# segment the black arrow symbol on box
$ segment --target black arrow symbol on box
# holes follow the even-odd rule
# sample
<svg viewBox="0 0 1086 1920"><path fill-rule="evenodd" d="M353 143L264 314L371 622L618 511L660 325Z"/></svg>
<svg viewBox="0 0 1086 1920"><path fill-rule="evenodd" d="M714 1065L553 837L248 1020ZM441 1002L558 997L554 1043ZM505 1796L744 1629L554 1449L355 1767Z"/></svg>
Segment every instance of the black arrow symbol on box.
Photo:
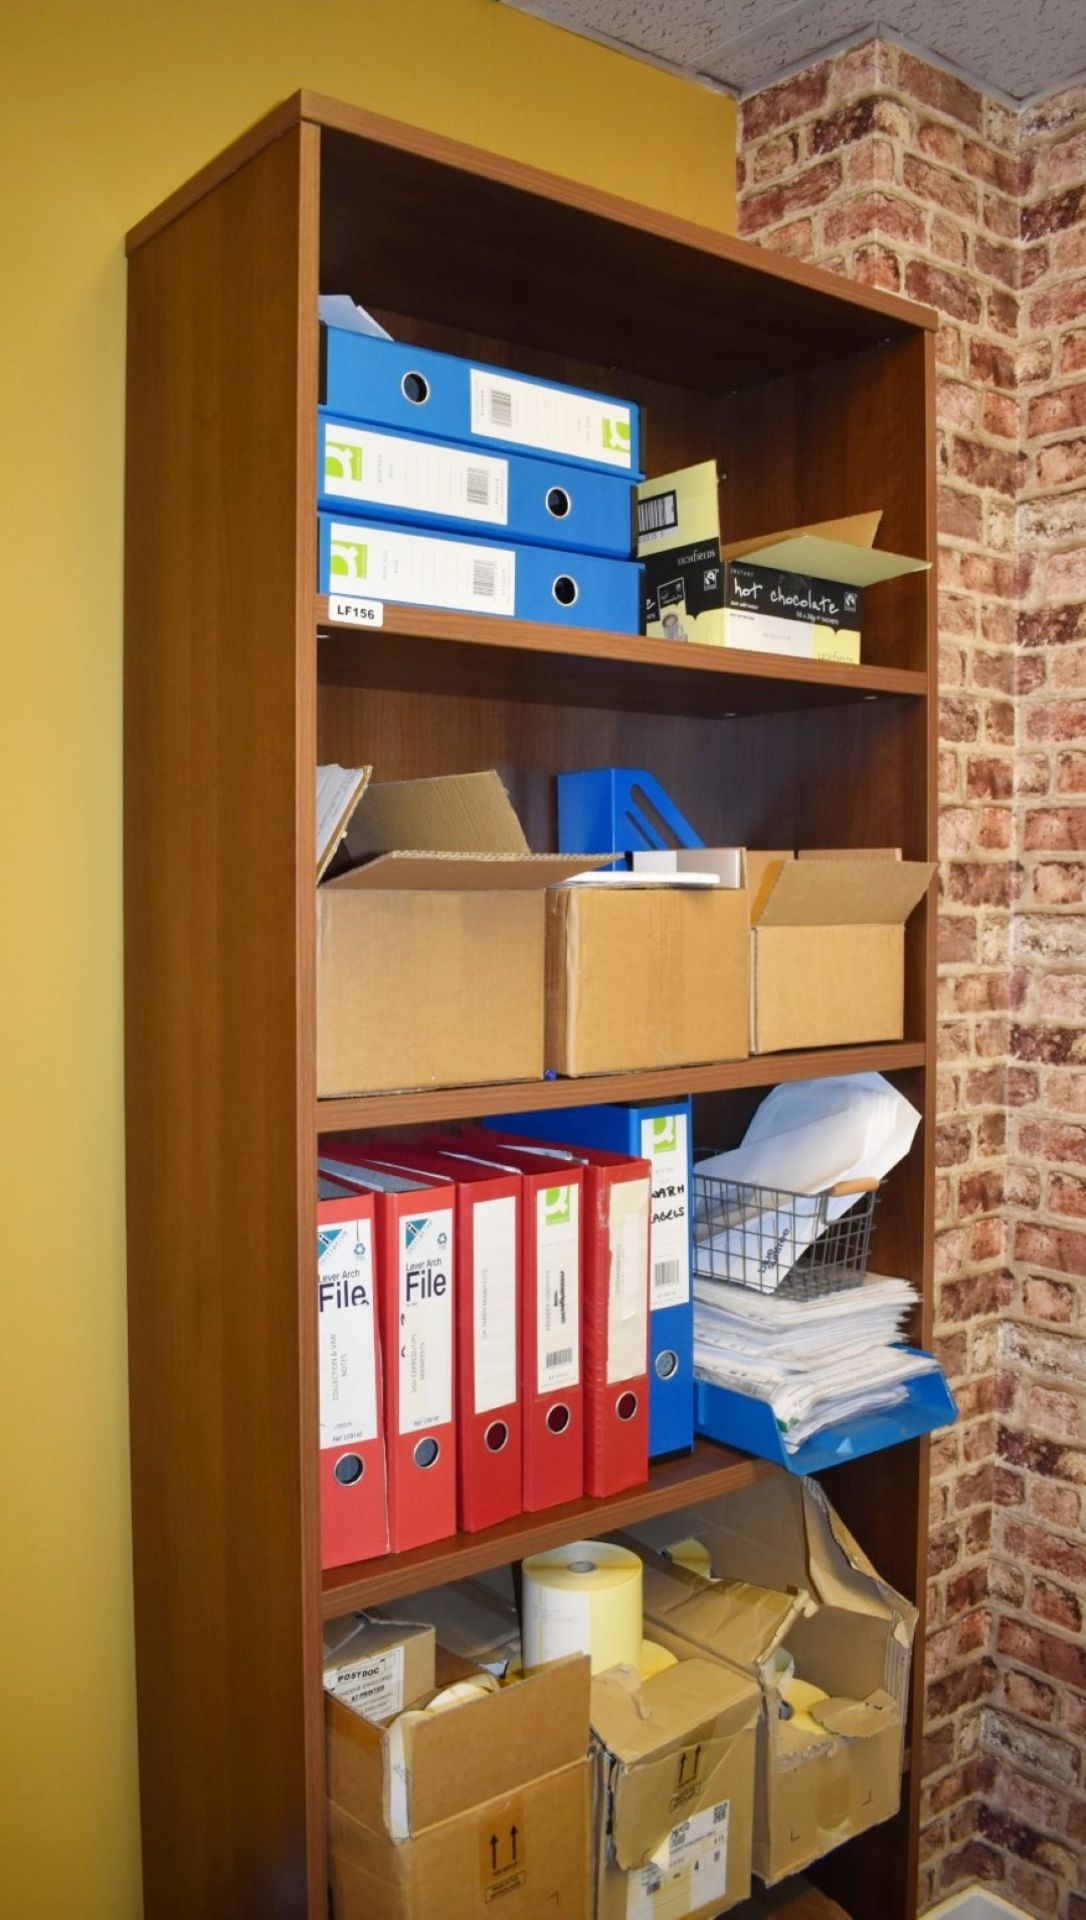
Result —
<svg viewBox="0 0 1086 1920"><path fill-rule="evenodd" d="M512 1861L515 1862L517 1858L517 1848L516 1844L518 1831L517 1827L513 1825L510 1830L510 1835L512 1851Z"/></svg>
<svg viewBox="0 0 1086 1920"><path fill-rule="evenodd" d="M492 1856L492 1872L497 1873L497 1859L498 1837L496 1834L492 1834L490 1841L490 1845Z"/></svg>

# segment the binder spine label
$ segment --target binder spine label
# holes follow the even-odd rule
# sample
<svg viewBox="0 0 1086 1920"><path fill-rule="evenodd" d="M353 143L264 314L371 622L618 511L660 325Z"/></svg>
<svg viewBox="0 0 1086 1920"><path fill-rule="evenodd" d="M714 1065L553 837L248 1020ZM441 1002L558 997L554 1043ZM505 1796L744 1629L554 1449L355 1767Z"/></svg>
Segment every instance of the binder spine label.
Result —
<svg viewBox="0 0 1086 1920"><path fill-rule="evenodd" d="M368 1220L335 1223L318 1229L319 1413L321 1449L357 1444L375 1439L378 1431L376 1390L372 1228Z"/></svg>
<svg viewBox="0 0 1086 1920"><path fill-rule="evenodd" d="M478 1202L473 1211L473 1305L474 1411L479 1415L514 1403L517 1393L516 1362L517 1210L512 1195Z"/></svg>
<svg viewBox="0 0 1086 1920"><path fill-rule="evenodd" d="M690 1257L689 1234L690 1211L687 1115L679 1114L643 1118L641 1125L641 1154L652 1166L652 1211L650 1241L651 1282L650 1310L686 1303L690 1297Z"/></svg>
<svg viewBox="0 0 1086 1920"><path fill-rule="evenodd" d="M630 408L612 401L472 368L470 374L472 432L522 446L607 465L629 473L633 470Z"/></svg>
<svg viewBox="0 0 1086 1920"><path fill-rule="evenodd" d="M510 615L514 614L516 553L506 548L390 531L375 525L336 521L330 527L329 590L455 610Z"/></svg>
<svg viewBox="0 0 1086 1920"><path fill-rule="evenodd" d="M399 1275L399 1434L408 1435L452 1421L453 1349L453 1249L451 1208L424 1215L408 1215L400 1220Z"/></svg>
<svg viewBox="0 0 1086 1920"><path fill-rule="evenodd" d="M343 422L326 421L323 436L323 491L328 497L359 504L373 503L414 512L470 519L496 526L508 524L508 462L500 457L362 429Z"/></svg>
<svg viewBox="0 0 1086 1920"><path fill-rule="evenodd" d="M646 1369L648 1297L648 1218L651 1186L647 1180L615 1182L610 1191L609 1226L610 1264L608 1292L608 1332L606 1378L609 1385L643 1374Z"/></svg>
<svg viewBox="0 0 1086 1920"><path fill-rule="evenodd" d="M577 1185L566 1184L538 1191L536 1230L537 1258L536 1289L537 1390L541 1395L577 1386L580 1379L580 1191Z"/></svg>

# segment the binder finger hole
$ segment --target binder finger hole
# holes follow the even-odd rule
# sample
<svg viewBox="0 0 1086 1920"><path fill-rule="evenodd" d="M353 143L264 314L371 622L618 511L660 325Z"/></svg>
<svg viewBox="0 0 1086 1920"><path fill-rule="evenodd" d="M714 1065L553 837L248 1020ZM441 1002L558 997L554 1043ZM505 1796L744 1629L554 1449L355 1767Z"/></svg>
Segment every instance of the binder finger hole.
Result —
<svg viewBox="0 0 1086 1920"><path fill-rule="evenodd" d="M553 1434L560 1434L566 1430L570 1422L570 1412L568 1407L560 1402L550 1408L546 1417L546 1424L549 1431Z"/></svg>
<svg viewBox="0 0 1086 1920"><path fill-rule="evenodd" d="M657 1377L663 1380L672 1378L678 1370L679 1363L677 1354L672 1350L662 1350L657 1356L655 1362L655 1370Z"/></svg>
<svg viewBox="0 0 1086 1920"><path fill-rule="evenodd" d="M413 1457L415 1465L424 1469L431 1467L437 1460L440 1450L439 1443L430 1436L419 1441L414 1448Z"/></svg>
<svg viewBox="0 0 1086 1920"><path fill-rule="evenodd" d="M336 1482L345 1486L356 1484L362 1477L364 1472L364 1463L357 1454L352 1453L341 1456L335 1463L333 1473Z"/></svg>
<svg viewBox="0 0 1086 1920"><path fill-rule="evenodd" d="M554 581L552 587L552 594L557 603L563 606L572 606L578 598L578 590L576 581L570 575L559 575Z"/></svg>
<svg viewBox="0 0 1086 1920"><path fill-rule="evenodd" d="M485 1429L484 1440L487 1449L493 1453L497 1453L503 1450L508 1442L509 1432L507 1425L501 1421L494 1421Z"/></svg>
<svg viewBox="0 0 1086 1920"><path fill-rule="evenodd" d="M616 1403L616 1411L619 1419L627 1422L635 1416L638 1408L638 1397L633 1391L627 1391L620 1395Z"/></svg>
<svg viewBox="0 0 1086 1920"><path fill-rule="evenodd" d="M571 507L571 496L565 488L558 486L548 489L546 496L546 508L549 514L558 519L564 518L569 514Z"/></svg>
<svg viewBox="0 0 1086 1920"><path fill-rule="evenodd" d="M420 405L428 400L430 391L428 382L423 375L415 371L406 372L401 381L401 389L405 397L411 404Z"/></svg>

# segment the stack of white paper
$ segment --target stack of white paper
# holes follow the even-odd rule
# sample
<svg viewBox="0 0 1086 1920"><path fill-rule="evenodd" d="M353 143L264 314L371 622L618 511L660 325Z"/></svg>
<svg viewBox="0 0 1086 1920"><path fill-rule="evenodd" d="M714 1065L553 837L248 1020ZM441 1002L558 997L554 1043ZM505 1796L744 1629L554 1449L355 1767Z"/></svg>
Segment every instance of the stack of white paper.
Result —
<svg viewBox="0 0 1086 1920"><path fill-rule="evenodd" d="M839 1184L881 1179L908 1151L920 1119L919 1113L882 1075L866 1074L781 1085L774 1089L758 1109L739 1148L699 1161L696 1169L695 1266L700 1273L773 1294L808 1246L864 1196L855 1193L830 1200L820 1221L818 1200L790 1202L786 1207L729 1192L733 1182L803 1196L824 1194ZM713 1177L708 1185L698 1185L705 1175Z"/></svg>
<svg viewBox="0 0 1086 1920"><path fill-rule="evenodd" d="M889 1407L905 1399L905 1382L937 1366L927 1355L908 1353L895 1346L918 1294L905 1280L868 1274L860 1286L808 1300L791 1300L695 1279L694 1352L696 1377L769 1403L786 1449L793 1452L822 1429L861 1414Z"/></svg>

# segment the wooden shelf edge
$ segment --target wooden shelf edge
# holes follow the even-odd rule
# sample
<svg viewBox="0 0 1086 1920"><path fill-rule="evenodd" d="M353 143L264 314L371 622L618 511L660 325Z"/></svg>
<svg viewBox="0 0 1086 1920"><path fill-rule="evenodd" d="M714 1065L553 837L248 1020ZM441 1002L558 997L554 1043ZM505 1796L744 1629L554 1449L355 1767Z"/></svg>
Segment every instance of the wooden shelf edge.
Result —
<svg viewBox="0 0 1086 1920"><path fill-rule="evenodd" d="M757 682L854 694L859 698L885 696L925 697L928 689L927 676L922 670L797 659L789 656L695 645L687 647L646 637L503 618L387 604L381 631L401 638L537 653L659 670L662 675L709 676L719 684L731 679L744 683ZM351 633L363 647L367 636L355 623L331 619L329 597L316 597L317 632Z"/></svg>
<svg viewBox="0 0 1086 1920"><path fill-rule="evenodd" d="M757 1055L738 1061L585 1077L418 1090L318 1099L317 1125L320 1132L340 1132L451 1121L492 1114L625 1101L647 1102L676 1096L779 1084L783 1082L869 1072L895 1072L925 1065L926 1049L924 1042L895 1042L803 1052Z"/></svg>
<svg viewBox="0 0 1086 1920"><path fill-rule="evenodd" d="M498 1526L476 1534L459 1534L400 1555L391 1555L362 1565L326 1570L322 1577L322 1616L330 1618L469 1576L582 1537L615 1531L638 1521L749 1486L757 1480L783 1471L778 1466L700 1439L691 1454L653 1466L648 1481L609 1499L586 1498L534 1514L521 1514Z"/></svg>

